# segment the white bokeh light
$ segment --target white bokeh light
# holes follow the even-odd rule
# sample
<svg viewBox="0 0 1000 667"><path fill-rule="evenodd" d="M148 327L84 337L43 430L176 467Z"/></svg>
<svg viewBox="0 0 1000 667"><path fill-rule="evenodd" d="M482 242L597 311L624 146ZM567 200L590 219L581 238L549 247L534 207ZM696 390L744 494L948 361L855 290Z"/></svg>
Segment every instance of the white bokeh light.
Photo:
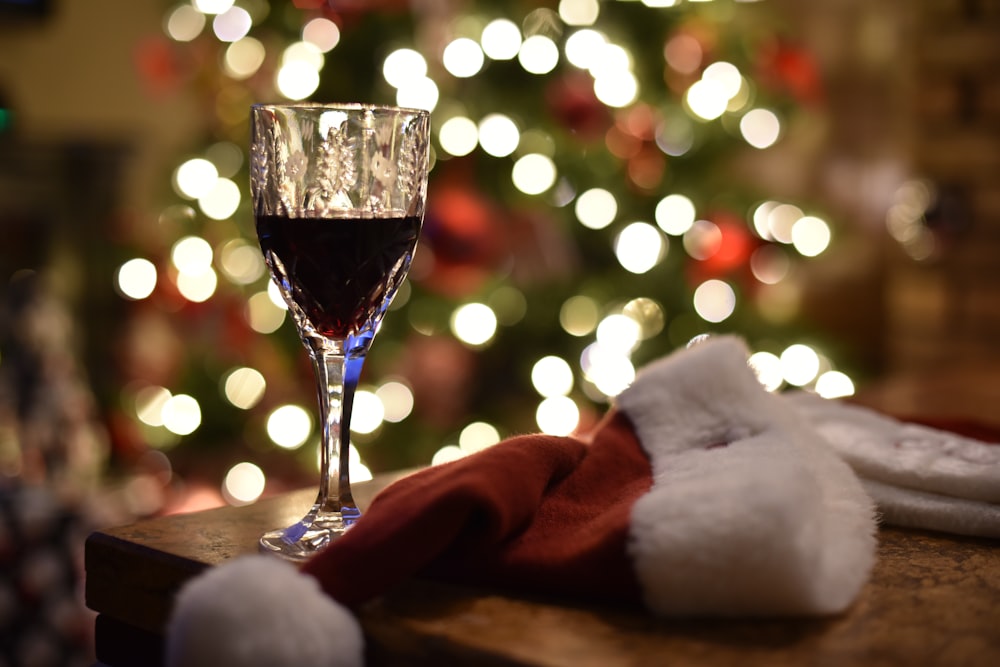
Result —
<svg viewBox="0 0 1000 667"><path fill-rule="evenodd" d="M485 422L473 422L464 427L460 433L458 445L463 452L470 454L480 451L498 443L501 438L500 434L494 426Z"/></svg>
<svg viewBox="0 0 1000 667"><path fill-rule="evenodd" d="M710 279L699 285L695 290L693 298L693 303L696 313L707 322L717 323L725 320L734 312L736 304L736 296L732 287L726 282L716 279Z"/></svg>
<svg viewBox="0 0 1000 667"><path fill-rule="evenodd" d="M677 194L671 194L660 200L655 208L655 219L657 224L665 233L677 236L683 235L692 227L696 218L696 208L690 199L683 195Z"/></svg>
<svg viewBox="0 0 1000 667"><path fill-rule="evenodd" d="M312 418L308 411L300 406L292 404L287 404L274 409L269 415L266 422L266 432L273 443L284 449L296 449L304 444L312 431Z"/></svg>
<svg viewBox="0 0 1000 667"><path fill-rule="evenodd" d="M149 296L155 289L157 282L157 271L155 265L148 260L141 258L134 258L121 265L116 273L116 286L121 295L133 300L140 300Z"/></svg>
<svg viewBox="0 0 1000 667"><path fill-rule="evenodd" d="M573 400L566 396L551 396L542 400L536 411L536 422L541 432L549 435L566 436L573 432L579 424L580 415L579 408Z"/></svg>
<svg viewBox="0 0 1000 667"><path fill-rule="evenodd" d="M760 351L751 355L748 360L748 364L755 372L758 380L765 389L770 392L774 392L781 387L784 381L780 359L775 355L769 352Z"/></svg>
<svg viewBox="0 0 1000 667"><path fill-rule="evenodd" d="M804 386L815 380L819 372L821 363L818 354L809 346L802 344L793 344L786 348L780 355L780 360L783 377L788 384L799 387Z"/></svg>
<svg viewBox="0 0 1000 667"><path fill-rule="evenodd" d="M466 78L474 76L482 69L484 62L484 54L479 44L474 40L467 38L457 38L448 44L443 51L442 60L445 69L454 76L460 78Z"/></svg>
<svg viewBox="0 0 1000 667"><path fill-rule="evenodd" d="M781 126L779 119L774 112L766 109L759 108L748 111L740 120L740 130L743 137L751 146L760 149L768 148L775 143L780 136Z"/></svg>
<svg viewBox="0 0 1000 667"><path fill-rule="evenodd" d="M822 219L812 216L803 216L793 223L791 230L791 239L793 247L802 255L808 257L815 257L825 251L829 245L831 238L831 232L828 224Z"/></svg>
<svg viewBox="0 0 1000 667"><path fill-rule="evenodd" d="M660 231L648 223L642 222L633 222L620 231L615 238L614 251L619 263L627 270L632 273L639 274L646 273L659 263L665 254L666 240Z"/></svg>
<svg viewBox="0 0 1000 667"><path fill-rule="evenodd" d="M606 36L601 32L591 29L582 29L574 32L567 39L564 46L564 50L567 60L576 67L583 69L589 69L596 64L607 42Z"/></svg>
<svg viewBox="0 0 1000 667"><path fill-rule="evenodd" d="M240 204L241 194L239 188L235 182L227 178L218 178L212 188L198 199L198 204L201 211L208 217L215 220L224 220L230 218L237 210Z"/></svg>
<svg viewBox="0 0 1000 667"><path fill-rule="evenodd" d="M591 25L596 21L600 14L600 5L598 0L560 0L558 7L558 12L561 19L568 25Z"/></svg>
<svg viewBox="0 0 1000 667"><path fill-rule="evenodd" d="M200 12L211 15L224 13L230 9L234 4L235 0L191 0L191 4Z"/></svg>
<svg viewBox="0 0 1000 667"><path fill-rule="evenodd" d="M171 261L177 270L181 273L198 274L211 267L213 259L213 250L210 244L203 238L196 236L187 236L180 239L173 244L171 251Z"/></svg>
<svg viewBox="0 0 1000 667"><path fill-rule="evenodd" d="M160 386L146 386L135 392L134 401L137 418L145 424L156 427L163 426L163 408L173 395L169 390Z"/></svg>
<svg viewBox="0 0 1000 667"><path fill-rule="evenodd" d="M542 194L551 188L555 183L558 175L554 162L546 155L532 153L519 158L514 164L512 170L512 180L516 188L525 194L534 195Z"/></svg>
<svg viewBox="0 0 1000 667"><path fill-rule="evenodd" d="M175 172L174 177L175 188L180 195L188 199L195 200L210 191L214 186L219 176L217 168L212 162L202 158L193 158L182 163Z"/></svg>
<svg viewBox="0 0 1000 667"><path fill-rule="evenodd" d="M387 56L383 64L382 72L385 79L389 84L398 89L413 80L426 77L428 69L426 61L420 53L412 49L402 48L394 51Z"/></svg>
<svg viewBox="0 0 1000 667"><path fill-rule="evenodd" d="M485 26L481 35L481 46L486 55L495 60L510 60L516 57L522 42L521 32L517 25L508 19L495 19Z"/></svg>
<svg viewBox="0 0 1000 667"><path fill-rule="evenodd" d="M325 53L331 51L340 42L340 30L336 23L323 17L318 17L305 24L302 30L302 39L316 46L320 51Z"/></svg>
<svg viewBox="0 0 1000 667"><path fill-rule="evenodd" d="M161 414L164 428L177 435L187 435L194 432L201 425L201 411L199 403L194 397L184 394L178 394L170 397L163 405Z"/></svg>
<svg viewBox="0 0 1000 667"><path fill-rule="evenodd" d="M375 393L365 390L358 390L355 394L351 423L351 431L363 434L373 433L384 422L385 412L384 405Z"/></svg>
<svg viewBox="0 0 1000 667"><path fill-rule="evenodd" d="M182 4L173 9L166 18L164 29L167 35L179 42L189 42L195 39L203 30L207 22L204 14L188 4Z"/></svg>
<svg viewBox="0 0 1000 667"><path fill-rule="evenodd" d="M440 94L436 83L428 77L419 77L407 82L397 89L396 102L399 106L421 109L431 111L436 107Z"/></svg>
<svg viewBox="0 0 1000 667"><path fill-rule="evenodd" d="M264 45L258 40L252 37L245 37L228 46L224 54L223 63L224 70L232 78L239 80L246 79L258 71L265 59L266 54Z"/></svg>
<svg viewBox="0 0 1000 667"><path fill-rule="evenodd" d="M568 395L573 387L574 381L572 369L568 363L560 357L551 355L539 359L533 366L531 372L531 382L536 391L543 397L562 395Z"/></svg>
<svg viewBox="0 0 1000 667"><path fill-rule="evenodd" d="M239 367L228 372L223 379L222 387L224 396L233 406L245 410L249 410L259 403L266 389L266 381L263 375L255 369L247 367Z"/></svg>
<svg viewBox="0 0 1000 667"><path fill-rule="evenodd" d="M491 341L496 332L497 326L496 315L489 306L479 303L469 303L461 306L453 312L450 324L452 332L456 338L469 345L474 347L483 345Z"/></svg>
<svg viewBox="0 0 1000 667"><path fill-rule="evenodd" d="M712 120L718 118L725 112L730 99L726 94L724 86L717 81L703 79L693 83L685 94L684 99L689 109L699 118L705 120Z"/></svg>
<svg viewBox="0 0 1000 667"><path fill-rule="evenodd" d="M495 157L504 157L514 152L520 142L520 132L514 121L504 114L493 113L483 118L478 125L478 140L481 147L486 153Z"/></svg>
<svg viewBox="0 0 1000 667"><path fill-rule="evenodd" d="M264 491L266 483L266 478L262 470L255 464L248 462L240 462L233 466L227 473L224 479L222 490L224 496L229 504L237 506L250 504L256 501Z"/></svg>
<svg viewBox="0 0 1000 667"><path fill-rule="evenodd" d="M462 156L471 153L478 144L478 126L470 119L459 115L448 119L439 127L439 140L442 148L448 153L454 156Z"/></svg>
<svg viewBox="0 0 1000 667"><path fill-rule="evenodd" d="M176 282L177 289L184 298L194 303L202 303L208 300L215 293L218 282L218 275L212 267L207 267L200 271L181 272L177 275Z"/></svg>
<svg viewBox="0 0 1000 667"><path fill-rule="evenodd" d="M818 377L815 386L816 393L825 398L832 399L847 397L855 394L855 387L853 381L845 374L839 371L830 370L823 373Z"/></svg>
<svg viewBox="0 0 1000 667"><path fill-rule="evenodd" d="M301 100L306 98L318 89L320 79L319 72L307 62L299 60L295 60L282 65L277 74L276 83L279 92L285 97L291 100Z"/></svg>
<svg viewBox="0 0 1000 667"><path fill-rule="evenodd" d="M641 327L634 319L622 314L611 314L601 320L596 330L596 339L602 350L611 350L625 354L631 352L638 345L641 335Z"/></svg>
<svg viewBox="0 0 1000 667"><path fill-rule="evenodd" d="M575 215L582 225L588 228L598 230L609 226L617 216L618 208L617 200L611 192L602 188L593 188L582 193L578 196L574 206Z"/></svg>
<svg viewBox="0 0 1000 667"><path fill-rule="evenodd" d="M594 95L603 103L610 107L619 108L627 106L637 99L639 91L638 82L632 72L627 70L620 70L612 74L604 73L594 79Z"/></svg>
<svg viewBox="0 0 1000 667"><path fill-rule="evenodd" d="M233 6L223 13L216 15L213 21L213 32L218 39L223 42L234 42L245 37L249 32L253 23L250 13L241 7Z"/></svg>
<svg viewBox="0 0 1000 667"><path fill-rule="evenodd" d="M627 354L620 350L607 348L598 341L586 347L581 356L581 365L585 378L589 381L604 395L610 397L618 395L628 387L635 380L635 368Z"/></svg>
<svg viewBox="0 0 1000 667"><path fill-rule="evenodd" d="M556 44L549 38L543 35L533 35L523 41L518 52L518 61L527 72L534 74L546 74L555 69L559 59L559 50Z"/></svg>
<svg viewBox="0 0 1000 667"><path fill-rule="evenodd" d="M414 406L414 398L412 390L408 385L398 381L388 381L379 387L375 392L383 406L385 421L396 423L403 421L411 414Z"/></svg>

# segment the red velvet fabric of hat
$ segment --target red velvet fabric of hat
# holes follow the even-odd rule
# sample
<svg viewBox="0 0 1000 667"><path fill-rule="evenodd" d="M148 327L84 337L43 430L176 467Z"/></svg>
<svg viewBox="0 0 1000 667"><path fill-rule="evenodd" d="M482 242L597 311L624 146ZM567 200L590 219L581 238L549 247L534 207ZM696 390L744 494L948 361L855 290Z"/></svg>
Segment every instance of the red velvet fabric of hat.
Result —
<svg viewBox="0 0 1000 667"><path fill-rule="evenodd" d="M579 439L539 435L517 436L480 454L423 471L393 484L375 499L358 529L349 530L333 548L308 561L302 570L317 577L328 594L350 606L374 597L404 578L421 571L446 580L602 599L640 601L641 595L625 550L632 506L651 486L650 464L627 417L614 411L602 422L589 443Z"/></svg>

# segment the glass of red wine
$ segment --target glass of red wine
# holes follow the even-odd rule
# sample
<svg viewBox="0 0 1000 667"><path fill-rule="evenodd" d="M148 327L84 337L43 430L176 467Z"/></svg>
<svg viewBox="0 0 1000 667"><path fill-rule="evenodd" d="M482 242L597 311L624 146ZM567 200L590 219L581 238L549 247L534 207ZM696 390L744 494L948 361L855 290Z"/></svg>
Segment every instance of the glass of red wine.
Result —
<svg viewBox="0 0 1000 667"><path fill-rule="evenodd" d="M321 550L358 520L361 514L351 494L349 463L349 434L354 395L365 358L393 296L407 275L422 223L426 195L430 120L426 111L385 106L305 103L281 105L256 105L251 108L251 191L257 234L266 264L286 303L313 364L317 386L321 426L320 485L315 503L298 523L265 533L259 541L262 550L301 561Z"/></svg>

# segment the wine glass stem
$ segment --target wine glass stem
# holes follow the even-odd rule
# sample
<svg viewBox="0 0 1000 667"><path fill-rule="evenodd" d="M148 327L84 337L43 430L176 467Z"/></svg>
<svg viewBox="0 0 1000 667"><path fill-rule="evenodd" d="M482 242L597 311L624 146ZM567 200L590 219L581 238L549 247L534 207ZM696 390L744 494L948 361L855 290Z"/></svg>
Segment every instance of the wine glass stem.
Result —
<svg viewBox="0 0 1000 667"><path fill-rule="evenodd" d="M351 492L349 464L350 430L351 417L355 393L365 356L361 354L313 348L311 352L316 377L322 432L320 460L320 485L316 504L321 514L341 514L347 522L358 517L359 513Z"/></svg>

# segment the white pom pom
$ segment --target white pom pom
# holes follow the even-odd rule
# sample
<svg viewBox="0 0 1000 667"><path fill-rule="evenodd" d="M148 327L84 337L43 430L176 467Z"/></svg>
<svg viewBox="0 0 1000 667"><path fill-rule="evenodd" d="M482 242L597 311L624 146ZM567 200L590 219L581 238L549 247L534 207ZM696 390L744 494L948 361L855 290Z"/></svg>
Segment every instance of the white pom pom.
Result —
<svg viewBox="0 0 1000 667"><path fill-rule="evenodd" d="M322 591L314 578L301 573L292 565L271 556L244 556L209 570L190 581L179 592L168 628L167 667L273 667L283 665L332 665L338 667L361 667L363 663L363 639L359 624L352 614Z"/></svg>

